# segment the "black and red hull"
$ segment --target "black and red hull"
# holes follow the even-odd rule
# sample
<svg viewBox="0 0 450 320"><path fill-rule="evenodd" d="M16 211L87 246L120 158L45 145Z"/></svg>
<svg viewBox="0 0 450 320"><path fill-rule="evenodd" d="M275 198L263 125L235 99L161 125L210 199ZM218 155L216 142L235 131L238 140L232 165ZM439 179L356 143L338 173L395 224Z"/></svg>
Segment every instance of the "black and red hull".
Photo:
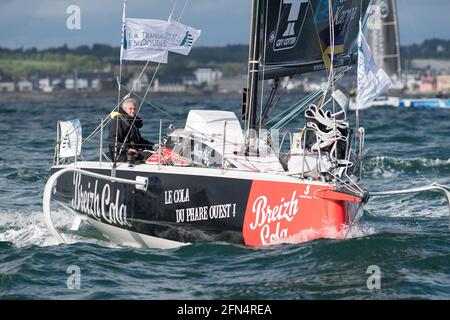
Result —
<svg viewBox="0 0 450 320"><path fill-rule="evenodd" d="M133 180L138 176L147 178L148 184L147 190L139 190L135 186L92 177L79 173L67 172L58 177L53 196L55 200L79 213L107 236L123 245L135 241L138 246L172 247L181 244L205 240L212 240L229 242L251 246L259 246L288 241L300 242L321 238L342 238L344 230L358 219L358 215L362 210L362 199L354 195L335 191L333 186L329 184L263 174L232 172L223 173L216 169L184 168L171 168L145 165L131 168L124 164L116 169L116 177ZM88 166L81 169L107 176L111 176L111 167L105 164L101 166ZM68 166L53 167L54 173ZM167 241L168 245L160 244Z"/></svg>

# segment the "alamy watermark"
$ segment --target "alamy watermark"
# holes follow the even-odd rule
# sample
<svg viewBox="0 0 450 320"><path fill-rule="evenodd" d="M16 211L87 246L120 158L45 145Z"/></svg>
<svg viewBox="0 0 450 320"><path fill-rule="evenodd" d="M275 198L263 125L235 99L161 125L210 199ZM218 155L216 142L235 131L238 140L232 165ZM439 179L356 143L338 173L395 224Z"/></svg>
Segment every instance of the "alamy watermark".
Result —
<svg viewBox="0 0 450 320"><path fill-rule="evenodd" d="M81 28L81 9L79 6L75 5L69 5L66 10L66 13L69 14L69 15L66 21L66 25L69 30L80 30Z"/></svg>
<svg viewBox="0 0 450 320"><path fill-rule="evenodd" d="M378 2L376 5L373 5L369 6L368 10L368 14L369 14L367 22L367 26L369 30L382 30L383 26L383 19L386 19L389 15L389 7L386 1L384 0Z"/></svg>
<svg viewBox="0 0 450 320"><path fill-rule="evenodd" d="M366 274L371 274L368 278L366 283L369 290L380 290L381 288L381 270L379 266L375 265L372 265L367 268Z"/></svg>
<svg viewBox="0 0 450 320"><path fill-rule="evenodd" d="M81 288L81 271L79 266L75 265L71 265L67 268L66 273L71 275L67 278L66 284L68 289L71 290L80 290Z"/></svg>

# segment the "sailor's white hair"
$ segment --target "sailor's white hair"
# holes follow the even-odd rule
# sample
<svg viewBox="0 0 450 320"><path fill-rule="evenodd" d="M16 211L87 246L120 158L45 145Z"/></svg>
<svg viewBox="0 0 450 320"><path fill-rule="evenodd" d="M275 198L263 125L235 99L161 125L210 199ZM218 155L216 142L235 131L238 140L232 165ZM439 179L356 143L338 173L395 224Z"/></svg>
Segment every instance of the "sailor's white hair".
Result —
<svg viewBox="0 0 450 320"><path fill-rule="evenodd" d="M137 106L137 101L135 99L131 98L127 98L122 104L122 108L124 108L126 104L127 105L129 103L133 103L136 108Z"/></svg>

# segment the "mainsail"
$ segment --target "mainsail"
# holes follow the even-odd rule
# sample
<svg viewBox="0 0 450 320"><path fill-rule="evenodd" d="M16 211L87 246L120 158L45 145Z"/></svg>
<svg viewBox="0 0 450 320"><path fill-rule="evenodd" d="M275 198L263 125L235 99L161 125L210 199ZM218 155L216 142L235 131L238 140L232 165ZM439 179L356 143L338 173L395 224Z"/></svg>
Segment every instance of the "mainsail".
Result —
<svg viewBox="0 0 450 320"><path fill-rule="evenodd" d="M401 67L400 44L396 0L375 0L371 7L372 15L371 22L368 29L368 43L372 50L376 64L382 68L393 80L400 80L401 76Z"/></svg>
<svg viewBox="0 0 450 320"><path fill-rule="evenodd" d="M264 79L289 75L323 70L329 66L331 49L330 44L330 38L329 0L262 0L262 13L266 19L264 37L265 56L264 61ZM338 0L332 2L333 7L334 33L334 56L336 65L341 66L350 62L350 55L355 47L359 28L359 19L367 10L370 0Z"/></svg>
<svg viewBox="0 0 450 320"><path fill-rule="evenodd" d="M256 128L257 109L256 104L258 94L257 84L259 80L276 79L297 74L320 71L330 68L333 60L333 67L347 66L356 61L357 43L360 18L365 25L367 10L372 1L367 0L253 0L253 4L250 47L249 54L249 71L248 94L243 112L243 119L248 120L249 128ZM332 11L332 19L329 18Z"/></svg>

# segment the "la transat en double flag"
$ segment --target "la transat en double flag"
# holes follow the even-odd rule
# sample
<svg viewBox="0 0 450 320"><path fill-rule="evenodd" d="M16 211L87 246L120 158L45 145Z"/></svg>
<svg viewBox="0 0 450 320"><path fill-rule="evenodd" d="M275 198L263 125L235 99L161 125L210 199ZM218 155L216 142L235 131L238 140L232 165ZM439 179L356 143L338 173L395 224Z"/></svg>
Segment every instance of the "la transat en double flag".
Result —
<svg viewBox="0 0 450 320"><path fill-rule="evenodd" d="M195 42L201 34L201 30L197 30L175 21L169 21L150 19L142 19L126 18L125 21L123 45L121 57L122 60L147 61L151 61L163 63L167 63L169 51L185 55L189 54L192 47Z"/></svg>

